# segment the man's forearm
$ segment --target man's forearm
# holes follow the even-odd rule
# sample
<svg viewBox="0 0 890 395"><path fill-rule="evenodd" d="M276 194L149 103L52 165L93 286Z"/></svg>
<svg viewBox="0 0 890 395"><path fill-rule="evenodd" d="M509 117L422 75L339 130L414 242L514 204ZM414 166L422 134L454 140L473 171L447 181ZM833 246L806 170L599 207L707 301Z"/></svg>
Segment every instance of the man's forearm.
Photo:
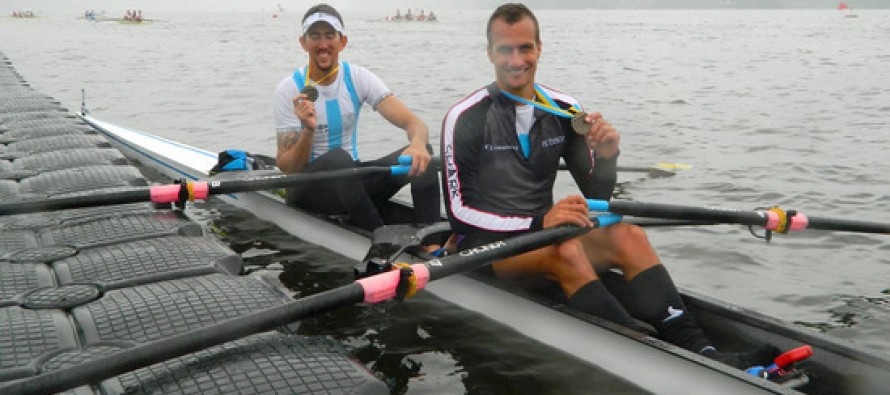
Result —
<svg viewBox="0 0 890 395"><path fill-rule="evenodd" d="M298 138L296 133L284 137L279 139L279 148L277 158L277 164L280 170L285 173L295 173L300 172L309 160L311 154L314 131L304 127Z"/></svg>
<svg viewBox="0 0 890 395"><path fill-rule="evenodd" d="M428 143L429 145L429 131L425 124L415 117L415 121L405 127L406 134L410 145L420 148L425 148Z"/></svg>

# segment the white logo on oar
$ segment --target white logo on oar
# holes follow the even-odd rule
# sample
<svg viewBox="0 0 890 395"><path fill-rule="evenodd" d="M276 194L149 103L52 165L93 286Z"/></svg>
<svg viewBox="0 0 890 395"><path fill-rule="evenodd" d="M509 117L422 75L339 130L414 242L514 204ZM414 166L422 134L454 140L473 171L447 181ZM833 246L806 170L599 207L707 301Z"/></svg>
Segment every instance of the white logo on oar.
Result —
<svg viewBox="0 0 890 395"><path fill-rule="evenodd" d="M506 242L501 241L496 242L484 245L459 252L459 255L464 256L470 256L486 252L492 250L500 248L506 246Z"/></svg>

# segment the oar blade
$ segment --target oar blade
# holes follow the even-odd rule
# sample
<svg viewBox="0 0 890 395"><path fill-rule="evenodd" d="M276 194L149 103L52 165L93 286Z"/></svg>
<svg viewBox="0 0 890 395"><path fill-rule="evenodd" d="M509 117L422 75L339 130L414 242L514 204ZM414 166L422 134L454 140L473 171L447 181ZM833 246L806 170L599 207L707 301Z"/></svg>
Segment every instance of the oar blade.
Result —
<svg viewBox="0 0 890 395"><path fill-rule="evenodd" d="M645 167L627 166L617 166L617 172L623 172L646 173L649 178L663 178L675 176L679 171L689 169L692 167L686 164L672 163L659 163L654 166Z"/></svg>

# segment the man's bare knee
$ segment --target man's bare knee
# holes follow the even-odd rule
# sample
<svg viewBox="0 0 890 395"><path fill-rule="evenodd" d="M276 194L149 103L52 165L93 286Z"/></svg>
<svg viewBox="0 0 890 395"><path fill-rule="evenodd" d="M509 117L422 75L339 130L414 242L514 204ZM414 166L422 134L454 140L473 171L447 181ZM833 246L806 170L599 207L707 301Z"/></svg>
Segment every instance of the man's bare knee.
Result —
<svg viewBox="0 0 890 395"><path fill-rule="evenodd" d="M658 263L658 259L655 252L650 243L645 231L639 226L627 224L620 224L620 226L611 226L606 234L613 258L614 258L614 263L624 268L629 267L635 267L643 269L654 265Z"/></svg>

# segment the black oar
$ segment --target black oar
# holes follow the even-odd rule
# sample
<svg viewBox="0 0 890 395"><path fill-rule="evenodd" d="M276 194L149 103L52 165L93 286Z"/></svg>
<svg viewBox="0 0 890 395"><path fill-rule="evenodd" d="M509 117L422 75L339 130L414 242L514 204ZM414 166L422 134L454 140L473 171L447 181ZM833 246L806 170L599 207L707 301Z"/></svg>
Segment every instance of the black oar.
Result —
<svg viewBox="0 0 890 395"><path fill-rule="evenodd" d="M656 178L670 177L676 175L676 170L681 170L690 168L691 166L686 164L672 163L659 163L654 166L645 167L633 166L617 166L616 170L619 172L628 172L647 173L649 177ZM436 169L437 171L441 171L441 159L437 157L432 157L429 166ZM564 171L569 169L567 165L561 162L558 166L558 170L562 170Z"/></svg>
<svg viewBox="0 0 890 395"><path fill-rule="evenodd" d="M642 167L636 166L617 166L616 170L619 172L628 172L647 173L648 176L654 178L661 178L675 176L677 170L683 170L691 168L691 165L676 163L659 163L653 166ZM568 166L564 163L560 163L559 170L568 170Z"/></svg>
<svg viewBox="0 0 890 395"><path fill-rule="evenodd" d="M70 209L142 202L152 202L161 204L174 203L205 199L211 195L226 194L280 188L292 187L298 184L313 181L353 177L384 172L388 172L393 175L406 175L411 171L411 156L399 156L399 165L391 166L373 166L309 173L267 175L234 179L206 181L190 181L180 184L162 185L131 189L126 191L110 192L84 196L51 198L40 200L0 203L0 216L66 209ZM672 176L673 172L652 167L633 167L623 168L619 167L619 171L630 171L647 172L653 177ZM432 158L430 165L437 169L440 164L440 158ZM561 169L567 168L562 164Z"/></svg>
<svg viewBox="0 0 890 395"><path fill-rule="evenodd" d="M676 175L676 170L687 169L691 167L689 165L673 163L660 163L654 166L647 167L617 166L616 170L619 172L632 172L647 173L649 177L656 178L670 177Z"/></svg>
<svg viewBox="0 0 890 395"><path fill-rule="evenodd" d="M721 223L711 220L700 220L678 219L674 219L634 217L625 217L622 222L649 228L650 227L665 227L688 226L696 226L717 225ZM592 213L596 215L600 213Z"/></svg>
<svg viewBox="0 0 890 395"><path fill-rule="evenodd" d="M180 184L160 185L115 192L73 197L60 197L38 200L4 203L0 204L0 215L7 215L64 209L68 209L140 202L171 203L206 199L210 195L224 194L290 187L306 182L350 177L385 172L395 175L406 175L410 170L410 166L406 165L362 167L311 173L283 174L234 179L203 181L190 181Z"/></svg>
<svg viewBox="0 0 890 395"><path fill-rule="evenodd" d="M782 210L777 208L762 210L739 210L723 208L714 208L664 204L621 201L606 201L589 199L588 204L591 211L608 212L617 214L666 219L711 221L719 223L728 223L762 227L770 231L783 232L811 229L886 234L890 234L890 224L846 219L837 219L806 216L793 210Z"/></svg>
<svg viewBox="0 0 890 395"><path fill-rule="evenodd" d="M401 270L395 270L358 280L351 284L313 295L279 306L270 308L170 337L131 348L74 366L11 382L0 387L0 394L55 393L91 383L95 383L134 370L247 336L276 328L312 315L359 303L375 303L392 299L396 296L399 285ZM473 248L445 257L411 265L417 279L417 289L423 289L428 282L482 266L494 261L530 251L578 236L592 229L568 225L550 228ZM605 226L620 221L620 216L604 215L594 220L594 227Z"/></svg>

